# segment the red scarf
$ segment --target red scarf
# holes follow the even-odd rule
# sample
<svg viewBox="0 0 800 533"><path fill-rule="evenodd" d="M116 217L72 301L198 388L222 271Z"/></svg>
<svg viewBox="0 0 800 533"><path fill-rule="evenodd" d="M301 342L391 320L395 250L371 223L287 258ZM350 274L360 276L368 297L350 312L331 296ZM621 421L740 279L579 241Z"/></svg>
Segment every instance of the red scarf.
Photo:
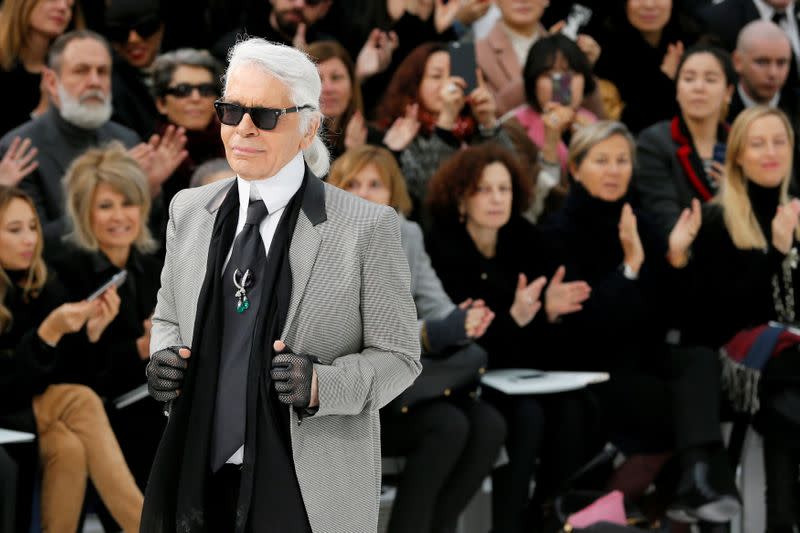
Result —
<svg viewBox="0 0 800 533"><path fill-rule="evenodd" d="M671 127L671 136L673 141L679 145L676 154L682 168L692 186L697 192L703 202L710 201L714 194L708 183L709 179L706 175L702 162L694 147L687 128L679 116L672 118ZM729 129L728 124L722 124L719 129L718 134L718 139L726 140Z"/></svg>
<svg viewBox="0 0 800 533"><path fill-rule="evenodd" d="M464 142L470 138L474 132L476 127L476 120L470 115L460 115L457 118L454 127L450 131L460 142ZM428 135L432 134L436 126L438 115L435 115L421 108L421 105L417 115L420 122L422 130Z"/></svg>

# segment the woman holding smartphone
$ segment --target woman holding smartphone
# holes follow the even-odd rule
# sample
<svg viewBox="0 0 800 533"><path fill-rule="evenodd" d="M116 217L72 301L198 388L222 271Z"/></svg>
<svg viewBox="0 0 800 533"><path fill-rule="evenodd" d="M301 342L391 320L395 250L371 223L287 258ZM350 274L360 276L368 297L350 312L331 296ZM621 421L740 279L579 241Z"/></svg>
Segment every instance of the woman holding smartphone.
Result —
<svg viewBox="0 0 800 533"><path fill-rule="evenodd" d="M161 261L150 254L155 245L146 225L151 204L146 179L139 165L129 156L121 145L113 144L106 148L89 150L73 162L65 177L66 204L73 231L70 236L71 245L64 254L54 259L53 264L73 297L86 297L123 269L127 271L127 279L117 290L121 301L120 311L94 346L82 347L91 355L75 362L72 368L74 378L91 387L102 396L114 398L146 384L145 368L149 358L150 317L154 309L160 281ZM158 403L147 397L123 409L108 411L111 422L126 458L140 487L144 488L165 421Z"/></svg>
<svg viewBox="0 0 800 533"><path fill-rule="evenodd" d="M120 300L113 288L91 302L81 299L65 303L64 288L48 270L42 258L43 241L39 221L31 199L18 189L0 186L0 427L37 433L42 473L41 508L42 528L49 532L70 533L77 530L88 476L92 481L113 516L126 533L138 531L143 498L129 471L113 433L99 397L89 388L68 383L60 369L74 355L69 351L77 341L90 345L96 343L119 310Z"/></svg>
<svg viewBox="0 0 800 533"><path fill-rule="evenodd" d="M662 235L666 236L677 221L682 210L690 206L694 198L706 203L717 193L724 176L723 166L729 127L724 121L734 87L734 72L727 52L714 47L699 44L686 52L677 68L676 81L676 97L680 111L670 120L664 120L644 130L637 138L637 159L638 165L633 184L642 208L650 213L660 228Z"/></svg>

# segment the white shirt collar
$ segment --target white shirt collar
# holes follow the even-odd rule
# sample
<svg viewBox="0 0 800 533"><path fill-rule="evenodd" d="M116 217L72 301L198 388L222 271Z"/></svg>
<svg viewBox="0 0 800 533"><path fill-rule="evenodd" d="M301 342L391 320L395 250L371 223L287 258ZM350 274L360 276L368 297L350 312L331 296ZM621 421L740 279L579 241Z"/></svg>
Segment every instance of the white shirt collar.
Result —
<svg viewBox="0 0 800 533"><path fill-rule="evenodd" d="M771 20L773 15L776 10L771 6L764 1L766 0L753 0L753 3L759 12L762 19L767 20ZM787 18L791 18L794 16L795 4L794 2L790 2L785 11Z"/></svg>
<svg viewBox="0 0 800 533"><path fill-rule="evenodd" d="M265 179L248 181L237 176L240 210L246 210L251 197L259 197L263 199L270 214L274 213L286 206L292 197L300 189L305 172L305 165L302 151L301 151L274 175ZM251 195L251 187L256 187L255 194Z"/></svg>
<svg viewBox="0 0 800 533"><path fill-rule="evenodd" d="M737 86L737 91L746 109L755 106L759 104L748 95L740 82ZM770 107L777 107L780 99L780 92L777 92L770 101L766 104Z"/></svg>

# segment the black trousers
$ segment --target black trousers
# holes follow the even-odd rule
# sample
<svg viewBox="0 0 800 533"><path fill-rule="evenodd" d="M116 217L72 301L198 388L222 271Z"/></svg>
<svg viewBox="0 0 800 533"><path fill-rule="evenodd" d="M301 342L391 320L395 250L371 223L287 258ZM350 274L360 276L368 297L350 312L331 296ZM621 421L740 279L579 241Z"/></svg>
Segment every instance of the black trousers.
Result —
<svg viewBox="0 0 800 533"><path fill-rule="evenodd" d="M611 373L611 381L593 388L600 398L611 439L629 453L674 450L680 453L698 447L718 446L722 443L720 428L721 369L717 353L711 349L700 347L666 347L646 356L652 359L640 368L618 370Z"/></svg>
<svg viewBox="0 0 800 533"><path fill-rule="evenodd" d="M4 447L0 446L0 532L13 532L16 527L16 520L15 516L16 506L17 480L17 473L18 469L15 461L9 456Z"/></svg>
<svg viewBox="0 0 800 533"><path fill-rule="evenodd" d="M395 416L381 415L381 438L383 454L389 456L405 456L406 463L400 479L388 529L389 533L438 533L454 531L458 517L469 502L494 464L506 434L505 424L500 414L488 404L480 401L466 400L459 403L442 400L414 408L407 414Z"/></svg>
<svg viewBox="0 0 800 533"><path fill-rule="evenodd" d="M593 450L603 443L596 444L593 438L597 421L595 400L587 390L536 396L508 395L486 388L483 397L502 412L508 428L508 434L505 445L509 458L509 463L495 470L493 474L492 526L494 533L513 533L530 531L533 526L534 518L539 512L538 505L553 494L590 456ZM530 496L530 483L535 474L537 491L532 504ZM541 466L537 469L537 458Z"/></svg>

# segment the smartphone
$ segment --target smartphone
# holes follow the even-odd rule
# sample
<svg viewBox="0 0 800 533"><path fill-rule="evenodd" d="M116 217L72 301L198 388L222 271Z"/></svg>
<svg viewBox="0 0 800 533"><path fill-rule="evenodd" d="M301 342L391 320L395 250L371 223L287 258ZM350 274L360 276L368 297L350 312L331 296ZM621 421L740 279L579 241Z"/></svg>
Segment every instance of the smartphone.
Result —
<svg viewBox="0 0 800 533"><path fill-rule="evenodd" d="M477 87L477 82L476 71L477 67L474 43L469 42L461 43L457 41L449 42L448 49L450 55L451 75L461 77L467 83L463 93L467 95Z"/></svg>
<svg viewBox="0 0 800 533"><path fill-rule="evenodd" d="M712 160L724 165L725 161L726 153L726 145L722 143L716 143L714 146Z"/></svg>
<svg viewBox="0 0 800 533"><path fill-rule="evenodd" d="M104 292L113 286L119 287L123 284L127 277L127 270L122 270L113 276L105 283L91 294L87 299L87 301L92 301L96 299L101 296Z"/></svg>
<svg viewBox="0 0 800 533"><path fill-rule="evenodd" d="M552 95L551 100L563 105L567 106L571 104L572 97L571 92L571 75L568 73L554 73L551 75L552 85Z"/></svg>

